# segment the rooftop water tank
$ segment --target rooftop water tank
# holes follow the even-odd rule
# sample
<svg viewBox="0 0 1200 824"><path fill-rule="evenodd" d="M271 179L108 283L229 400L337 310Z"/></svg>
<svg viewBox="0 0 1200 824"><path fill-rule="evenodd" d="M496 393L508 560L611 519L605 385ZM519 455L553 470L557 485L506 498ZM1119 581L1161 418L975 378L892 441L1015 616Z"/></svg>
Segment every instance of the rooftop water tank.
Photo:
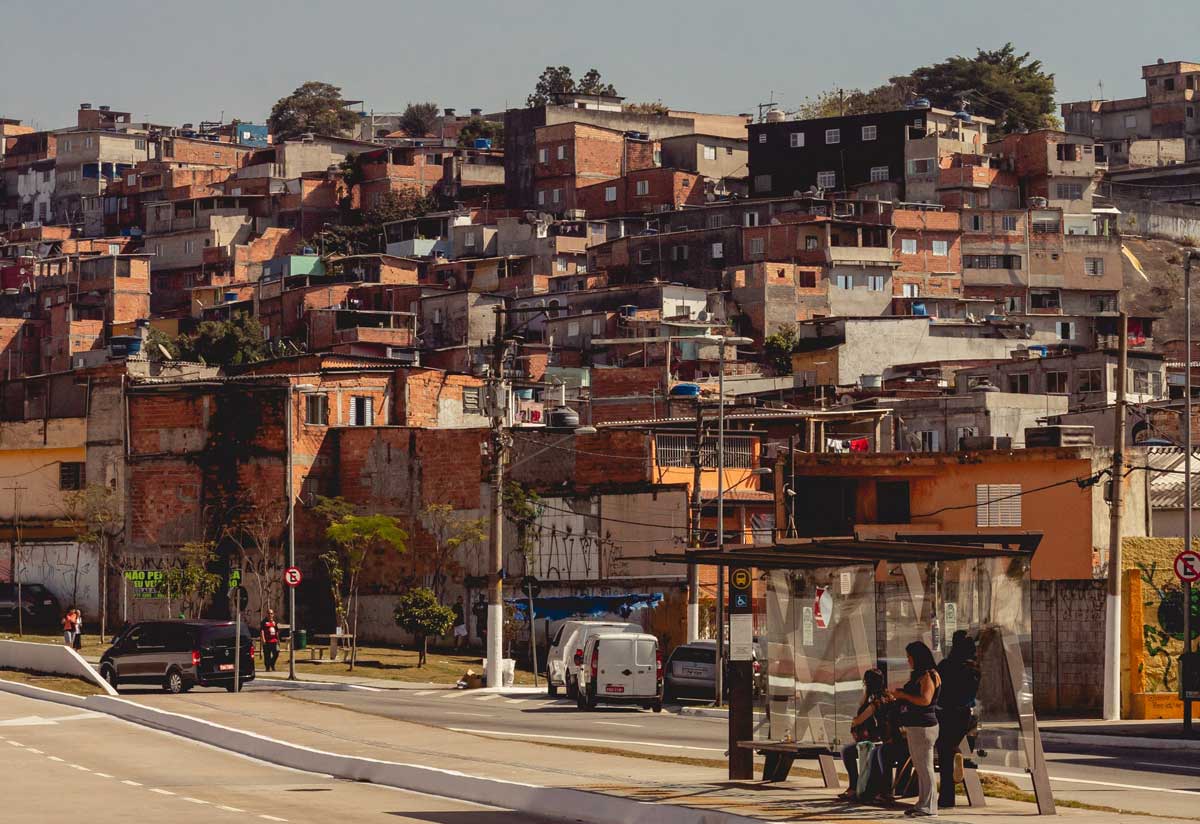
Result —
<svg viewBox="0 0 1200 824"><path fill-rule="evenodd" d="M549 426L559 428L578 428L580 421L578 413L574 410L565 406L560 406L551 410L549 414Z"/></svg>
<svg viewBox="0 0 1200 824"><path fill-rule="evenodd" d="M669 394L676 397L698 397L700 394L700 388L699 384L693 383L680 383L671 387Z"/></svg>
<svg viewBox="0 0 1200 824"><path fill-rule="evenodd" d="M473 144L473 148L479 150L488 150L492 149L492 138L476 138Z"/></svg>

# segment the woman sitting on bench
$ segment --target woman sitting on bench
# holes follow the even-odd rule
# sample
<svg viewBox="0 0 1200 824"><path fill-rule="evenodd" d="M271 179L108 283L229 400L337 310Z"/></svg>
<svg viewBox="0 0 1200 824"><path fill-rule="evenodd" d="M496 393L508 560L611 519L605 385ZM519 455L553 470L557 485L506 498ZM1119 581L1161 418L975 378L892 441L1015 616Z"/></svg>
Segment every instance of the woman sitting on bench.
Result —
<svg viewBox="0 0 1200 824"><path fill-rule="evenodd" d="M881 671L877 667L866 671L863 676L864 691L863 700L859 707L858 713L851 722L851 733L855 741L842 749L842 758L849 777L849 788L838 796L839 800L855 800L858 796L857 788L859 783L859 751L861 742L876 742L877 747L881 746L884 739L884 726L881 722L884 705L891 701L886 691L886 681Z"/></svg>

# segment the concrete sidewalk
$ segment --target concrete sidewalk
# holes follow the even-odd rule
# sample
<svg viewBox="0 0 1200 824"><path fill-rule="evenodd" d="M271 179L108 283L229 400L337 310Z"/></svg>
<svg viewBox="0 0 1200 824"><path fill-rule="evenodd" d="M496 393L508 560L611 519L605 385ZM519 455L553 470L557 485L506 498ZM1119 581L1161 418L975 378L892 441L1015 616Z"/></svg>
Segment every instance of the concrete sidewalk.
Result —
<svg viewBox="0 0 1200 824"><path fill-rule="evenodd" d="M663 805L662 818L674 817L681 806L696 813L696 820L729 820L729 816L769 822L812 818L824 821L887 821L902 818L905 807L885 810L837 802L834 792L800 769L784 784L726 780L725 770L708 761L638 757L603 747L586 748L527 742L518 736L495 737L389 720L320 703L299 700L279 692L250 692L237 696L208 693L183 696L143 695L131 697L139 705L180 713L193 719L318 751L389 762L412 762L453 775L479 777L552 791L570 790L598 794L590 804L603 810L606 798ZM1037 810L1032 804L989 798L987 808L975 810L962 807L944 813L943 820L973 824L1002 824L1031 820ZM1062 817L1099 822L1146 821L1141 817L1060 807ZM601 815L590 820L623 820ZM445 794L455 798L452 782Z"/></svg>

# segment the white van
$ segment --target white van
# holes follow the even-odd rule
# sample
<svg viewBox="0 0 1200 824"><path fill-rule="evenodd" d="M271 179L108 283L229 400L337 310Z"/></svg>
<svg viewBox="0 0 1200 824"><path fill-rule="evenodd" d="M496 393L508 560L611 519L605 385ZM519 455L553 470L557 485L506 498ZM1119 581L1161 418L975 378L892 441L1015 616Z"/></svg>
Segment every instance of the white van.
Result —
<svg viewBox="0 0 1200 824"><path fill-rule="evenodd" d="M550 696L556 696L560 686L565 687L568 698L575 698L579 664L583 661L583 649L590 637L599 632L641 633L644 629L638 624L615 621L572 620L563 621L553 637L547 659L547 691Z"/></svg>
<svg viewBox="0 0 1200 824"><path fill-rule="evenodd" d="M594 634L588 641L584 650L584 664L579 671L577 704L580 709L593 709L600 703L635 704L661 713L662 706L663 672L657 637L643 633L611 633Z"/></svg>

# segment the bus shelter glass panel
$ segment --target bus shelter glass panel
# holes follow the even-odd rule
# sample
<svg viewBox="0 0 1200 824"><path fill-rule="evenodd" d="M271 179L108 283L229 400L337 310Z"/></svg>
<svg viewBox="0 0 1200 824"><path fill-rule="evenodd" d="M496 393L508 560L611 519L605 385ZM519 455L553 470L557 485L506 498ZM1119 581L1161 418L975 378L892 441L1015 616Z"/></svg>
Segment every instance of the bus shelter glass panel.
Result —
<svg viewBox="0 0 1200 824"><path fill-rule="evenodd" d="M1042 759L1032 704L1031 611L1029 565L1025 559L988 558L919 564L907 563L888 565L880 583L881 665L886 667L889 687L900 688L911 676L904 648L915 639L928 644L939 662L949 653L956 633L963 633L976 642L981 681L973 710L977 727L968 738L981 765L1030 769Z"/></svg>
<svg viewBox="0 0 1200 824"><path fill-rule="evenodd" d="M849 725L862 699L862 673L874 665L876 649L875 624L876 594L873 566L864 566L778 571L768 572L767 601L767 675L766 682L768 721L760 733L760 737L835 747L851 740Z"/></svg>

